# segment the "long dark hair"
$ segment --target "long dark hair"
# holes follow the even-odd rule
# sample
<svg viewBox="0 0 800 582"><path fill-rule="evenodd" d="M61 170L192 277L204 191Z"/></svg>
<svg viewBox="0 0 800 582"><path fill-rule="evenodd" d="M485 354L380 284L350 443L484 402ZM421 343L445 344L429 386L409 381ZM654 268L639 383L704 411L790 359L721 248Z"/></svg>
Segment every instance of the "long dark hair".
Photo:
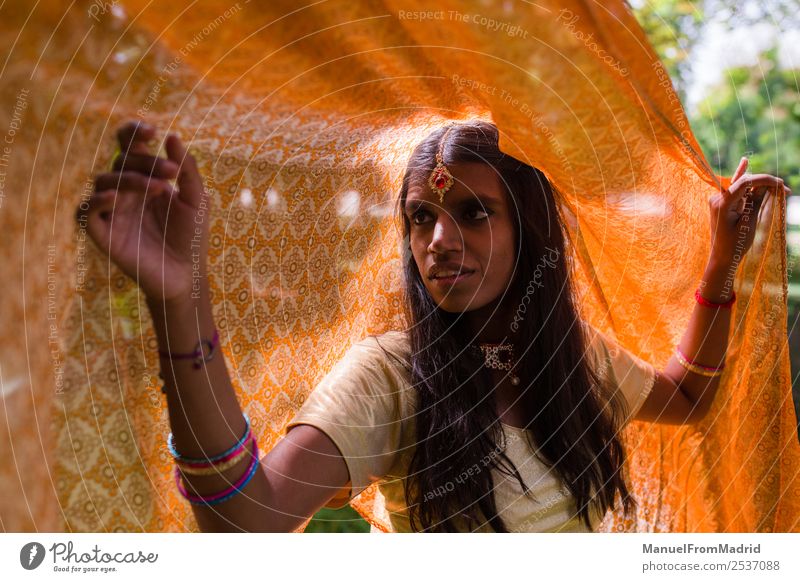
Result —
<svg viewBox="0 0 800 582"><path fill-rule="evenodd" d="M520 306L510 327L520 362L514 372L520 376L521 401L527 418L533 419L527 427L540 459L560 477L575 499L579 518L589 527L592 503L604 513L614 506L617 492L628 514L636 504L628 490L622 470L625 456L618 434L625 404L609 397L610 392L587 359L588 344L576 306L567 258L567 237L551 184L541 171L499 151L497 127L485 121L457 124L449 133L444 148L444 163L481 162L495 169L504 184L516 223L517 260L507 299ZM404 257L405 307L409 324L412 384L417 396L416 445L404 484L411 528L415 531L451 532L476 530L487 522L497 532L508 531L496 508L493 492L492 467L517 479L528 496L531 491L504 452L505 441L495 406L490 376L483 364L483 357L471 345L461 315L440 309L426 289L411 252ZM444 127L432 133L413 150L402 184L397 213L403 225L404 241L409 241L410 223L403 210L410 185L425 183L435 165L435 155L445 132Z"/></svg>

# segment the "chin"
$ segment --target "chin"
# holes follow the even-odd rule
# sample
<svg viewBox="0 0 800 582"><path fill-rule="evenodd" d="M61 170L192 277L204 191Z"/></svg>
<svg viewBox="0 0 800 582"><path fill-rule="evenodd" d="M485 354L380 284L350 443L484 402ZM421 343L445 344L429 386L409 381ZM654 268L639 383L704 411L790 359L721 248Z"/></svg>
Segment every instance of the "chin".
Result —
<svg viewBox="0 0 800 582"><path fill-rule="evenodd" d="M462 313L475 310L480 307L473 299L472 303L468 300L460 300L452 295L444 299L437 299L436 296L433 296L439 308L448 313Z"/></svg>
<svg viewBox="0 0 800 582"><path fill-rule="evenodd" d="M462 313L468 311L452 302L447 301L442 303L442 302L437 303L438 307L442 310L449 313Z"/></svg>

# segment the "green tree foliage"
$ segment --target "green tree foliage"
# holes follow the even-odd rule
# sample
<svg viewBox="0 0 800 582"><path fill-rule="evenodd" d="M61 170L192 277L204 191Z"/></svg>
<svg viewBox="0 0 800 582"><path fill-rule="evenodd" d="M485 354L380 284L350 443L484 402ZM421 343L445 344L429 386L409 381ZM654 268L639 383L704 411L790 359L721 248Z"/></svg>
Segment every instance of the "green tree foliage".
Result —
<svg viewBox="0 0 800 582"><path fill-rule="evenodd" d="M759 64L752 67L740 67L728 70L726 80L707 96L690 122L707 158L717 172L726 175L732 174L743 154L749 155L750 171L781 176L796 193L800 187L800 93L798 86L800 71L778 69L776 50L772 49L761 56Z"/></svg>
<svg viewBox="0 0 800 582"><path fill-rule="evenodd" d="M312 519L303 533L369 533L370 529L370 524L363 519L356 511L349 506L339 509L321 509Z"/></svg>
<svg viewBox="0 0 800 582"><path fill-rule="evenodd" d="M687 85L692 81L689 55L699 39L703 29L703 3L686 0L642 0L638 2L632 2L635 16L647 35L648 39L660 57L673 82L676 91L683 102L685 102Z"/></svg>

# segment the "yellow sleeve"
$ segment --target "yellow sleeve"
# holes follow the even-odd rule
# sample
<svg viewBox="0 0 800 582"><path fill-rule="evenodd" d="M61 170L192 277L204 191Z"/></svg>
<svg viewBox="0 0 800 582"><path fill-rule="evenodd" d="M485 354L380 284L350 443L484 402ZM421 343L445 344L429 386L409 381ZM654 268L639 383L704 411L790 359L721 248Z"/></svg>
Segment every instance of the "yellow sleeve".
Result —
<svg viewBox="0 0 800 582"><path fill-rule="evenodd" d="M608 379L611 386L616 388L614 396L623 398L627 405L628 411L624 424L633 419L651 392L655 383L657 371L653 365L632 354L607 335L587 325L590 345L595 354L599 375Z"/></svg>
<svg viewBox="0 0 800 582"><path fill-rule="evenodd" d="M399 449L401 436L400 391L401 387L397 370L389 361L372 336L353 345L333 368L316 386L291 422L286 426L286 431L299 424L313 425L322 431L335 443L347 464L350 480L349 494L346 487L325 506L341 508L373 482L381 479L387 474Z"/></svg>

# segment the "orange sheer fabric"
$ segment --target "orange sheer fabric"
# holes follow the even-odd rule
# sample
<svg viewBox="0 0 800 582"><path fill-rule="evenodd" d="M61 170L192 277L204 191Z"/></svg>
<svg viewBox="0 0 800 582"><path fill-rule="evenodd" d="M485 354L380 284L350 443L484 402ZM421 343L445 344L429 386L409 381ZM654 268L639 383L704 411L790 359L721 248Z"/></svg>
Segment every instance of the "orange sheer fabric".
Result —
<svg viewBox="0 0 800 582"><path fill-rule="evenodd" d="M10 127L20 98L24 103L4 166L1 255L7 276L0 370L4 398L0 434L0 514L4 530L169 531L197 529L188 506L175 490L165 441L169 428L157 381L156 342L138 287L105 261L72 219L75 207L91 190L90 177L107 166L113 151L114 130L123 119L141 117L190 141L211 193L211 282L224 355L262 448L268 451L315 384L352 344L366 335L403 327L399 231L391 213L406 160L414 144L443 121L478 116L498 123L503 150L544 170L557 187L570 232L572 259L586 319L656 366L663 366L685 329L709 249L708 199L722 180L709 169L660 63L624 2L439 2L435 8L420 0L298 3L128 2L6 3L0 11L4 51L2 131ZM711 413L697 426L673 427L635 423L626 431L633 488L641 506L635 522L610 513L600 529L610 531L800 531L800 457L791 398L786 333L785 203L781 197L765 204L755 245L738 272L729 362ZM354 505L379 529L387 523L374 485Z"/></svg>

